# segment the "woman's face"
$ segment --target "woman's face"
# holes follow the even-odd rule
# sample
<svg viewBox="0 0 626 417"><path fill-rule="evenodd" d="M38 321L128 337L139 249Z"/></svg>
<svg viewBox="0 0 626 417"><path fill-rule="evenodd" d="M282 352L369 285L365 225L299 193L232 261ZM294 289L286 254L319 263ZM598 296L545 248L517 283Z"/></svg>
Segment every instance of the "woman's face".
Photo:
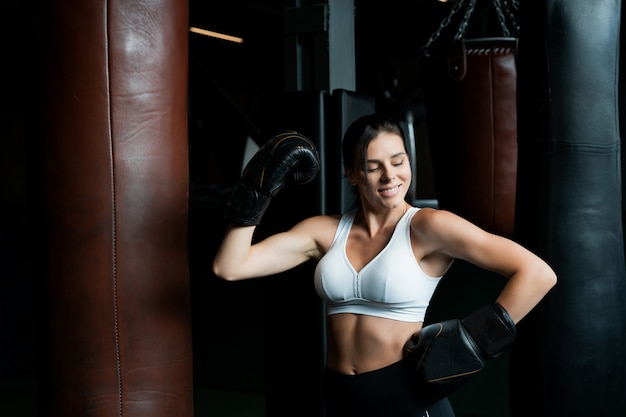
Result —
<svg viewBox="0 0 626 417"><path fill-rule="evenodd" d="M411 167L402 138L396 134L387 132L382 132L368 144L366 163L362 170L360 166L362 158L357 158L354 169L346 171L347 177L351 184L357 186L363 205L372 209L401 207L408 192L412 177Z"/></svg>

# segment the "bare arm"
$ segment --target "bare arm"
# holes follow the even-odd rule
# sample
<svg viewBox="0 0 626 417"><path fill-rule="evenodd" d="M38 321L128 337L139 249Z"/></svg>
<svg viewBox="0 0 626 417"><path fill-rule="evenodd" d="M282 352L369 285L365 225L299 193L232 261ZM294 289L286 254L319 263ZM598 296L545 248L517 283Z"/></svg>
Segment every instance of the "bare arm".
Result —
<svg viewBox="0 0 626 417"><path fill-rule="evenodd" d="M319 169L319 155L315 146L308 138L295 131L287 131L273 137L262 146L247 164L226 205L224 215L230 225L214 260L213 271L217 276L227 280L238 280L269 275L284 271L304 262L317 254L316 240L308 225L315 220L304 220L287 232L277 234L253 245L254 232L274 196L288 183L303 185L314 179Z"/></svg>
<svg viewBox="0 0 626 417"><path fill-rule="evenodd" d="M312 259L318 259L321 255L318 242L329 233L334 233L332 226L335 222L325 216L319 216L303 220L288 231L273 235L257 243L252 244L255 226L240 227L234 226L229 227L213 262L213 271L217 276L227 280L239 280L270 275L285 271ZM330 225L331 229L324 229Z"/></svg>
<svg viewBox="0 0 626 417"><path fill-rule="evenodd" d="M520 245L509 239L489 233L456 215L443 210L429 212L429 217L423 229L428 236L429 241L435 245L434 250L453 258L463 259L482 268L499 274L508 279L496 301L505 308L516 324L533 309L556 283L556 276L553 270L539 257Z"/></svg>
<svg viewBox="0 0 626 417"><path fill-rule="evenodd" d="M431 401L447 396L466 381L467 376L482 369L486 360L496 357L514 343L517 332L515 325L533 309L556 283L555 273L543 260L512 240L487 232L458 216L444 210L429 210L414 216L413 230L427 258L432 257L431 265L438 263L440 268L449 264L450 259L462 259L484 269L500 274L508 280L494 303L489 303L469 314L460 320L449 320L447 324L437 323L425 327L414 335L404 346L404 356L413 366L418 376L419 390L430 396ZM454 357L455 361L446 362L440 359L446 356ZM467 338L458 337L463 333Z"/></svg>

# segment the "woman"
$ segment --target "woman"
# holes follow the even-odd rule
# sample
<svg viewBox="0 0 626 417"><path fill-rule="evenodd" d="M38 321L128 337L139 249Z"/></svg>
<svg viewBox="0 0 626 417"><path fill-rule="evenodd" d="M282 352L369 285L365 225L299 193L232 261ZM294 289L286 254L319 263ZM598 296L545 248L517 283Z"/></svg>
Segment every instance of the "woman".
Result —
<svg viewBox="0 0 626 417"><path fill-rule="evenodd" d="M316 173L315 148L298 133L286 134L266 144L248 165L228 204L227 217L232 223L215 258L213 268L216 275L231 281L277 274L310 260L318 261L314 277L317 293L327 302L327 367L324 379L326 416L452 417L454 413L446 397L431 404L421 400L413 383L415 376L403 356L404 345L422 328L425 313L436 286L455 259L461 259L509 279L496 300L514 324L526 316L556 283L555 274L545 262L513 241L487 232L451 212L429 208L412 207L405 200L412 178L412 173L401 127L377 114L361 117L351 125L344 136L342 147L345 176L358 193L359 208L347 214L317 216L303 220L290 229L253 244L254 231L272 197L288 181L303 183L309 181Z"/></svg>

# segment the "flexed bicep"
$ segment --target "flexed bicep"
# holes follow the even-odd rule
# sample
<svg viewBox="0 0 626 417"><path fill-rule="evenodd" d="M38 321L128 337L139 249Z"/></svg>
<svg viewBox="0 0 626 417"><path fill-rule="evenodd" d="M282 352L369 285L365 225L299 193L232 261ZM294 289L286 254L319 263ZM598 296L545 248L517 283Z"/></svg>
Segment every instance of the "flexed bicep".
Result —
<svg viewBox="0 0 626 417"><path fill-rule="evenodd" d="M326 221L322 215L314 218L305 219L287 231L272 235L257 243L251 244L254 227L232 227L228 230L214 261L214 272L220 277L227 280L237 280L261 277L276 274L291 269L309 260L317 259L321 256L319 236L333 232L324 232Z"/></svg>

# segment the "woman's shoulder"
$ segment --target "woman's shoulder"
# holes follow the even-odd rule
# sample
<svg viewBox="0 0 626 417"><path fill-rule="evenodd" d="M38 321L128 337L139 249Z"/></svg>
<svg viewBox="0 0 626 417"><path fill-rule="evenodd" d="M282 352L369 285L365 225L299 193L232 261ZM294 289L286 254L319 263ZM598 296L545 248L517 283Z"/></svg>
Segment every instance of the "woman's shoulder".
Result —
<svg viewBox="0 0 626 417"><path fill-rule="evenodd" d="M459 217L456 214L448 210L439 208L429 207L413 207L417 209L416 216L430 219L433 218L440 218Z"/></svg>
<svg viewBox="0 0 626 417"><path fill-rule="evenodd" d="M333 240L342 216L340 215L318 215L302 220L295 228L296 231L300 231L312 237L316 242L318 246L324 254L327 251Z"/></svg>
<svg viewBox="0 0 626 417"><path fill-rule="evenodd" d="M492 235L461 216L451 211L443 209L425 208L418 211L413 218L411 224L412 233L416 236L425 240L436 242L445 242L446 245L453 242L458 243L463 241L467 245L485 242Z"/></svg>
<svg viewBox="0 0 626 417"><path fill-rule="evenodd" d="M332 231L334 234L334 231L337 227L341 219L341 215L317 215L305 219L300 222L296 227L315 231L324 232Z"/></svg>
<svg viewBox="0 0 626 417"><path fill-rule="evenodd" d="M339 222L342 216L341 214L332 214L326 215L322 214L320 215L316 215L303 220L304 221L311 223L328 223Z"/></svg>
<svg viewBox="0 0 626 417"><path fill-rule="evenodd" d="M411 222L412 228L421 231L433 231L448 227L456 223L460 218L455 214L447 210L429 207L419 208L414 215Z"/></svg>
<svg viewBox="0 0 626 417"><path fill-rule="evenodd" d="M415 212L412 218L412 224L420 224L427 221L437 214L440 210L435 208L427 207L412 207Z"/></svg>

